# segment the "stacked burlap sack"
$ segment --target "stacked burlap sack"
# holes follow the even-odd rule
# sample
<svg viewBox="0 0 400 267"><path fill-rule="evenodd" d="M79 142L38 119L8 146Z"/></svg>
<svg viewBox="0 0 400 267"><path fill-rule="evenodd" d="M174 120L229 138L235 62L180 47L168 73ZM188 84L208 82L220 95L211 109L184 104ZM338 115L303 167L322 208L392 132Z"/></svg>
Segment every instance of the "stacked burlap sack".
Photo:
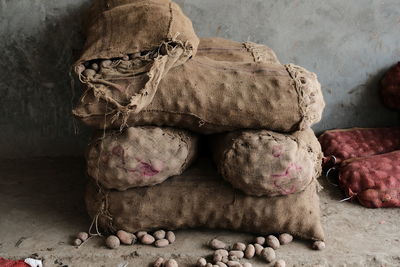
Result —
<svg viewBox="0 0 400 267"><path fill-rule="evenodd" d="M242 43L216 38L199 39L194 32L191 22L176 4L168 0L98 0L92 5L86 24L87 41L81 57L74 67L85 90L72 113L86 124L100 130L92 139L87 152L87 173L92 178L87 187L86 202L89 214L104 231L113 232L122 229L130 232L201 227L239 230L262 234L273 233L290 233L306 239L323 240L324 236L320 221L317 179L321 171L321 148L310 126L320 120L324 104L320 86L315 74L293 64L282 65L272 50L265 46L248 42ZM198 134L206 134L219 172L222 177L215 175L206 176L188 171L180 175L195 160Z"/></svg>

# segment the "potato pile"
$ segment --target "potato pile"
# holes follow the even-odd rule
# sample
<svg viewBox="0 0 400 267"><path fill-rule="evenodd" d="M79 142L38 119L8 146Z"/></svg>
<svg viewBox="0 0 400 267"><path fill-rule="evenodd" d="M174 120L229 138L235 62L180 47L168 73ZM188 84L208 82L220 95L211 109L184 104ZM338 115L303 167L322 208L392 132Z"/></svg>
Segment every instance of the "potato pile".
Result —
<svg viewBox="0 0 400 267"><path fill-rule="evenodd" d="M325 105L319 83L315 74L293 64L281 64L273 51L266 46L249 42L242 43L218 38L197 38L191 23L176 3L169 0L150 0L146 1L124 0L105 1L97 0L91 5L85 25L87 40L81 56L73 67L84 89L72 113L83 122L97 130L86 151L87 173L90 178L85 198L88 211L97 229L108 235L106 242L108 247L115 248L121 244L132 244L137 241L162 248L172 243L170 239L171 230L200 227L230 229L262 234L281 233L311 240L324 240L324 235L320 220L317 177L321 174L321 147L310 127L320 120ZM209 146L220 176L210 165L190 167L196 159L200 135ZM226 256L232 261L258 253L256 245L237 244ZM261 253L265 259L271 258L280 241L275 237ZM174 260L157 260L157 266L174 266Z"/></svg>

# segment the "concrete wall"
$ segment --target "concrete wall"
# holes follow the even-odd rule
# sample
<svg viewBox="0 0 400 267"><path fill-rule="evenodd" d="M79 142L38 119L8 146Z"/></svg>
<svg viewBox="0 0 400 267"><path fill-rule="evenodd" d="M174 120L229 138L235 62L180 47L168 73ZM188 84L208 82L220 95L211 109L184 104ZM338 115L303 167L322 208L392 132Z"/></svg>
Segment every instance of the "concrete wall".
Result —
<svg viewBox="0 0 400 267"><path fill-rule="evenodd" d="M400 6L398 0L246 0L176 0L191 19L199 36L218 36L240 41L251 41L265 44L273 48L283 63L293 62L317 73L322 85L327 105L322 122L313 128L318 131L337 127L394 125L398 123L398 114L386 110L379 102L376 84L385 69L400 59ZM70 115L72 94L70 87L69 67L82 42L80 35L80 11L88 5L88 0L0 0L0 157L79 155L86 141L87 134L74 135L73 121Z"/></svg>

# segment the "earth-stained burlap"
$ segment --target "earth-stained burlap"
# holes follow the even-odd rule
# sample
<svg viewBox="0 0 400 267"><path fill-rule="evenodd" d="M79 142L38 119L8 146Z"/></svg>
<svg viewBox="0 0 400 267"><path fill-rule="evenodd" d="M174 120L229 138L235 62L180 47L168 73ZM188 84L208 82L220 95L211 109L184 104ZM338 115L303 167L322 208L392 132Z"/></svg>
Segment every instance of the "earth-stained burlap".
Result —
<svg viewBox="0 0 400 267"><path fill-rule="evenodd" d="M73 111L75 115L88 125L98 128L118 128L125 125L131 126L146 125L168 126L184 128L197 132L207 134L245 128L254 129L267 129L282 132L290 132L307 128L321 119L324 103L320 85L315 74L293 64L283 65L276 63L226 61L215 60L215 53L209 53L209 56L196 56L182 66L171 69L161 82L152 102L142 112L125 117L115 112L115 104L98 98L90 91L83 95L80 101ZM141 86L128 86L128 84L145 82L140 74L132 78L114 81L119 84L119 90L112 91L112 97L119 103L128 103L131 96L135 94L134 88ZM254 60L252 53L248 51L247 57L251 56ZM269 56L271 62L273 57Z"/></svg>
<svg viewBox="0 0 400 267"><path fill-rule="evenodd" d="M173 67L184 63L191 57L195 55L199 41L192 26L192 22L185 16L177 4L169 0L96 0L88 12L85 31L87 39L81 56L74 66L75 71L88 90L102 100L114 103L115 112L124 117L139 112L150 103L156 92L159 83L163 76ZM127 98L125 103L117 103L110 92L118 89L118 85L113 81L133 77L139 73L143 74L142 82L128 85L134 87L135 92ZM96 75L85 72L85 66L91 70L97 71Z"/></svg>
<svg viewBox="0 0 400 267"><path fill-rule="evenodd" d="M245 231L259 234L282 233L289 233L305 239L324 240L324 235L320 220L319 199L317 193L316 182L311 184L303 191L286 196L274 197L262 197L248 196L237 190L214 173L207 174L195 168L191 168L181 176L175 176L155 186L133 188L125 191L107 190L100 190L94 182L89 183L86 194L86 203L89 214L93 218L97 218L97 223L103 230L113 232L122 229L132 233L140 230L151 231L158 229L167 229L171 230L202 227ZM201 166L206 170L207 166Z"/></svg>
<svg viewBox="0 0 400 267"><path fill-rule="evenodd" d="M292 134L283 134L265 130L251 130L234 132L212 136L210 139L214 155L215 162L222 177L238 189L249 195L262 196L275 196L292 194L304 190L312 181L320 176L321 170L322 152L318 140L311 129L295 132Z"/></svg>
<svg viewBox="0 0 400 267"><path fill-rule="evenodd" d="M105 187L110 189L125 190L132 187L145 186L149 186L160 183L172 176L180 174L187 168L196 156L198 138L194 135L184 130L170 128L148 127L129 127L122 132L118 131L107 132L105 135L101 134L94 137L87 150L87 171L88 175L96 180Z"/></svg>

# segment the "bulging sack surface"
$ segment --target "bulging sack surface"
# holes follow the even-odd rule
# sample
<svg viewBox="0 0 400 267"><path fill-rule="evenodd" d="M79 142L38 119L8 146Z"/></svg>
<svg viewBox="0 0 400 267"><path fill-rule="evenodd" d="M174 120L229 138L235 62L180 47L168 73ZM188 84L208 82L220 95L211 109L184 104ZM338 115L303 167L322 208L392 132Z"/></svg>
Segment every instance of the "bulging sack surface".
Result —
<svg viewBox="0 0 400 267"><path fill-rule="evenodd" d="M344 190L347 196L354 197L364 206L371 208L400 207L400 150L388 153L366 157L350 159L342 162L339 174L339 181L340 185Z"/></svg>
<svg viewBox="0 0 400 267"><path fill-rule="evenodd" d="M182 175L171 178L160 184L150 187L133 188L125 191L105 190L100 191L93 181L88 184L86 195L86 203L89 214L93 218L98 217L97 221L103 230L114 232L121 229L131 232L135 232L141 230L150 231L158 229L166 229L170 230L201 227L237 230L261 234L276 233L289 233L305 239L324 240L324 235L320 220L319 200L316 189L316 183L313 183L303 191L292 195L271 198L248 196L236 190L214 173L209 173L200 172L198 168L192 168ZM206 170L211 168L203 166L199 168Z"/></svg>
<svg viewBox="0 0 400 267"><path fill-rule="evenodd" d="M340 129L327 131L320 136L319 139L325 157L335 157L335 163L339 164L343 161L352 158L363 157L390 152L396 150L400 150L400 127L392 127L390 128L362 128Z"/></svg>
<svg viewBox="0 0 400 267"><path fill-rule="evenodd" d="M198 138L189 132L182 130L169 128L147 127L131 127L126 129L122 132L116 131L106 133L105 136L100 135L94 138L90 144L87 153L87 171L88 175L96 180L105 187L110 189L125 190L132 187L149 186L157 184L172 176L180 174L190 165L196 155Z"/></svg>
<svg viewBox="0 0 400 267"><path fill-rule="evenodd" d="M290 132L307 128L321 119L324 103L320 85L315 74L292 64L287 65L251 62L218 61L209 56L196 56L183 65L170 70L160 83L157 93L150 104L139 113L124 117L115 113L114 105L98 98L90 92L85 94L74 110L74 114L88 125L98 128L117 128L125 124L130 126L147 125L167 126L184 128L200 133L209 134L246 128L251 129L267 129L282 132ZM119 80L120 90L113 91L113 98L123 103L129 101L130 96L136 94L131 90L136 86L128 87L125 80ZM141 75L132 78L138 83L143 83Z"/></svg>
<svg viewBox="0 0 400 267"><path fill-rule="evenodd" d="M266 130L250 131L240 131L212 136L212 144L215 162L222 177L230 183L234 187L249 195L262 196L275 196L292 194L304 190L312 181L320 176L321 172L321 165L322 155L320 145L311 128L303 131L299 131L292 134L281 134Z"/></svg>
<svg viewBox="0 0 400 267"><path fill-rule="evenodd" d="M183 13L177 4L169 0L96 0L91 6L86 23L86 42L80 59L75 63L74 68L82 83L97 97L113 104L116 111L123 116L140 111L150 103L156 92L159 83L162 78L170 69L183 63L196 54L199 40L195 33L191 22ZM136 76L139 72L144 76L141 84L128 83L127 86L136 86L135 91L126 103L117 103L111 91L118 90L119 86L114 80L125 79Z"/></svg>

